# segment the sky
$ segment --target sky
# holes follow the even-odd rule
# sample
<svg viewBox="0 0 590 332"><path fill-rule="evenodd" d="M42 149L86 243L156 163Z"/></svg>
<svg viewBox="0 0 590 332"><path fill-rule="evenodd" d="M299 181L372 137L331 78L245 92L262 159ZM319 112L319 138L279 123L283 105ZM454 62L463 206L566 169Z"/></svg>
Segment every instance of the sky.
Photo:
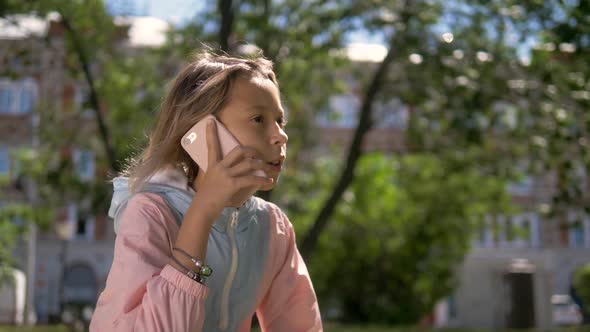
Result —
<svg viewBox="0 0 590 332"><path fill-rule="evenodd" d="M199 11L203 8L207 0L106 0L107 8L117 11L133 11L138 15L142 15L158 17L174 24L178 24L190 19ZM351 43L375 43L384 44L381 37L362 32L357 32L349 35L347 39Z"/></svg>
<svg viewBox="0 0 590 332"><path fill-rule="evenodd" d="M122 11L133 12L137 15L153 16L167 21L174 24L180 24L190 19L205 6L206 2L212 0L105 0L108 8L119 13ZM349 43L361 43L380 44L385 46L384 38L380 35L372 35L365 31L356 31L348 35L346 39ZM530 58L529 51L535 42L535 38L530 38L523 44L519 45L518 50L519 56L523 58ZM440 24L441 33L449 30L448 24Z"/></svg>
<svg viewBox="0 0 590 332"><path fill-rule="evenodd" d="M206 0L105 0L108 10L117 14L127 14L132 13L139 16L151 16L160 18L172 23L181 23L186 20L191 18L196 12L203 8Z"/></svg>

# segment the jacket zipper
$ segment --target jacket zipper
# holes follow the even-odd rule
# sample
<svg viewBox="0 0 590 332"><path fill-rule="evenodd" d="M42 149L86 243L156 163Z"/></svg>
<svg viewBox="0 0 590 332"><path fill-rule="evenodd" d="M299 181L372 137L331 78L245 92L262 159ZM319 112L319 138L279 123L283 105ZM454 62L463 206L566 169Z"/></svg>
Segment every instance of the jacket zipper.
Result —
<svg viewBox="0 0 590 332"><path fill-rule="evenodd" d="M231 287L237 271L238 259L238 254L237 245L234 236L234 232L238 219L239 210L238 209L232 213L231 221L227 225L227 233L230 240L231 246L231 259L230 268L226 279L224 285L221 301L219 328L222 330L227 330L229 323L229 298Z"/></svg>

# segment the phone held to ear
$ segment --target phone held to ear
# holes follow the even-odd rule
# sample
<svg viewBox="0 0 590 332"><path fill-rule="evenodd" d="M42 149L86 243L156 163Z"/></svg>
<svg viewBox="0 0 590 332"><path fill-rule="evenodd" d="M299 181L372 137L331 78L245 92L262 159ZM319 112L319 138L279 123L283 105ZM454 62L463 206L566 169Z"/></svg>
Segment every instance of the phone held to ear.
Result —
<svg viewBox="0 0 590 332"><path fill-rule="evenodd" d="M214 115L207 115L190 129L187 132L181 139L181 145L183 148L197 164L202 170L206 172L208 165L208 150L206 132L207 124L209 119L213 119L216 126L222 159L236 147L240 145L236 138L231 133ZM266 177L267 175L261 170L257 170L252 174L259 176Z"/></svg>

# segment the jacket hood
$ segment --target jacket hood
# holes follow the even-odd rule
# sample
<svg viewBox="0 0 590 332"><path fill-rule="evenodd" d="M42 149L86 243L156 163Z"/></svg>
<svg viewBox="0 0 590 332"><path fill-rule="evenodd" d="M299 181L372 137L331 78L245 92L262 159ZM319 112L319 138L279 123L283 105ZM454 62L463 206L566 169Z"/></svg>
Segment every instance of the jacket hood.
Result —
<svg viewBox="0 0 590 332"><path fill-rule="evenodd" d="M144 193L155 193L163 197L171 208L177 222L180 226L184 215L190 205L194 196L195 192L188 184L187 178L183 170L178 168L166 168L151 176L137 193L131 193L129 186L129 177L117 177L113 179L113 188L114 190L108 214L114 221L114 229L116 234L117 232L121 216L128 202L135 194ZM212 226L220 231L225 231L226 225L232 212L245 210L251 212L259 208L258 199L252 196L239 208L225 208L220 216ZM248 226L246 218L239 217L238 231Z"/></svg>

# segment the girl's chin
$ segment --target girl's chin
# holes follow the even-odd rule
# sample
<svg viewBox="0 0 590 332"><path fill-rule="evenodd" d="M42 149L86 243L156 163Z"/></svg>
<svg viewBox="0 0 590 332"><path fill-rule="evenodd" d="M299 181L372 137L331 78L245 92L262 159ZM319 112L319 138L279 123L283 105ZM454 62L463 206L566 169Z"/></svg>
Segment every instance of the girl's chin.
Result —
<svg viewBox="0 0 590 332"><path fill-rule="evenodd" d="M275 185L274 181L273 183L263 187L258 190L262 191L269 191L273 189Z"/></svg>
<svg viewBox="0 0 590 332"><path fill-rule="evenodd" d="M279 178L277 177L273 177L274 180L273 183L272 183L260 188L259 190L262 191L269 191L273 189L277 183Z"/></svg>

